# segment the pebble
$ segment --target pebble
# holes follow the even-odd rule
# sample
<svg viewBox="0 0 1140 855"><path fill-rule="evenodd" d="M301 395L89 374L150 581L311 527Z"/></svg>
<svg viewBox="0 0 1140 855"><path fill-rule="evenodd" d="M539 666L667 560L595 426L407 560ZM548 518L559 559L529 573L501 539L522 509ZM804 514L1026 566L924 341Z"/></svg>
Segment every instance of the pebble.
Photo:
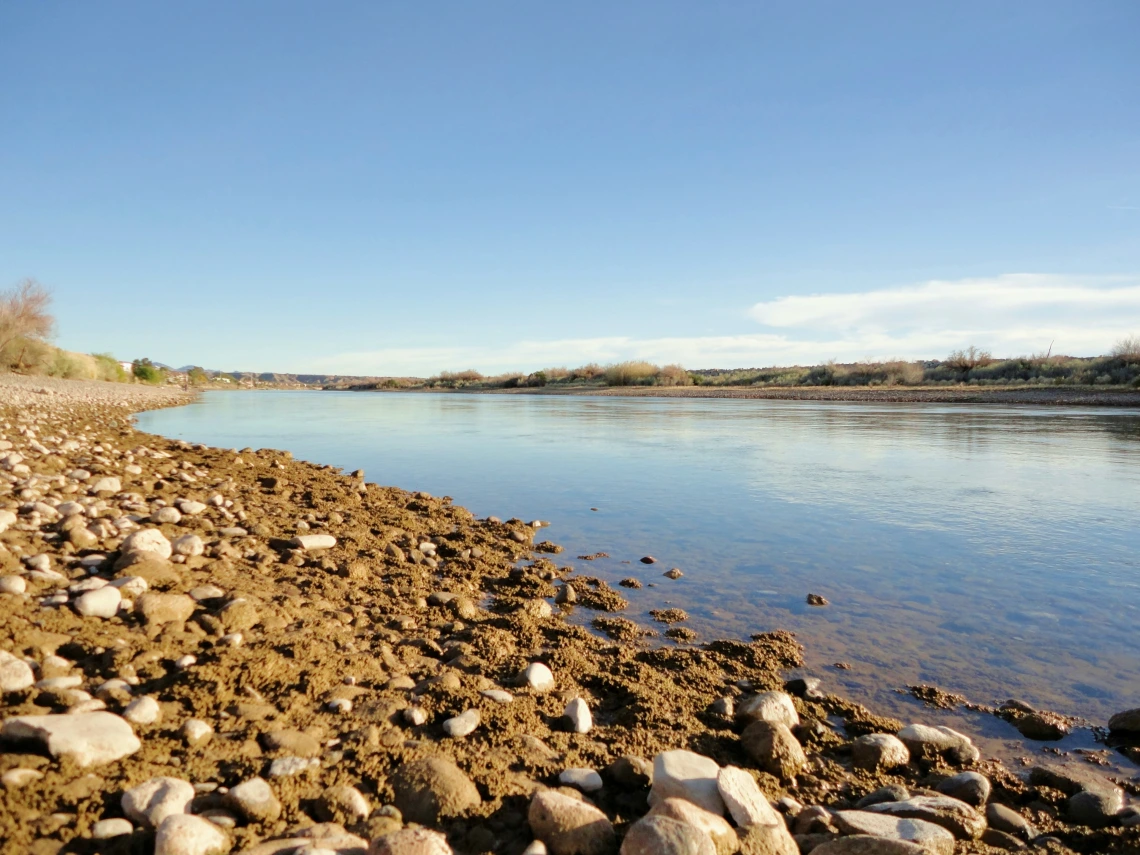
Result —
<svg viewBox="0 0 1140 855"><path fill-rule="evenodd" d="M67 757L81 768L115 761L138 751L141 745L128 722L112 713L98 711L78 714L20 716L6 719L0 729L0 738L14 740L27 740L37 742L55 758Z"/></svg>
<svg viewBox="0 0 1140 855"><path fill-rule="evenodd" d="M653 783L649 798L650 805L671 797L685 799L716 815L724 815L725 805L718 789L718 774L721 770L719 765L710 758L684 749L659 753L654 759Z"/></svg>
<svg viewBox="0 0 1140 855"><path fill-rule="evenodd" d="M0 784L9 789L16 789L25 786L43 778L45 774L39 770L28 768L15 768L7 771L0 775Z"/></svg>
<svg viewBox="0 0 1140 855"><path fill-rule="evenodd" d="M490 689L480 692L481 695L497 703L504 704L510 703L514 700L514 696L510 693L504 690L498 689Z"/></svg>
<svg viewBox="0 0 1140 855"><path fill-rule="evenodd" d="M762 792L753 776L739 767L727 766L719 771L716 782L719 794L729 813L738 826L743 827L758 825L784 825L783 819L770 804Z"/></svg>
<svg viewBox="0 0 1140 855"><path fill-rule="evenodd" d="M468 709L459 715L448 719L443 722L443 729L446 735L453 738L462 738L472 733L479 726L481 717L478 709Z"/></svg>
<svg viewBox="0 0 1140 855"><path fill-rule="evenodd" d="M683 572L678 568L674 567L662 574L665 577L674 580L681 578L684 576Z"/></svg>
<svg viewBox="0 0 1140 855"><path fill-rule="evenodd" d="M336 538L331 535L325 534L312 534L310 535L300 535L294 538L292 542L295 547L302 550L309 551L327 549L333 548L337 543Z"/></svg>
<svg viewBox="0 0 1140 855"><path fill-rule="evenodd" d="M179 733L189 746L196 746L204 743L212 737L214 730L207 722L199 719L189 719L181 726Z"/></svg>
<svg viewBox="0 0 1140 855"><path fill-rule="evenodd" d="M966 735L945 726L932 727L920 724L912 724L900 730L898 737L912 753L921 756L927 752L942 755L952 762L962 765L976 762L981 756L980 752Z"/></svg>
<svg viewBox="0 0 1140 855"><path fill-rule="evenodd" d="M204 503L193 500L183 500L178 503L178 507L182 513L191 516L195 516L204 512L208 506Z"/></svg>
<svg viewBox="0 0 1140 855"><path fill-rule="evenodd" d="M986 818L990 827L1015 836L1027 841L1035 837L1037 832L1033 825L1018 812L1004 805L996 803L989 803L986 808Z"/></svg>
<svg viewBox="0 0 1140 855"><path fill-rule="evenodd" d="M527 817L531 830L535 837L546 845L551 855L610 855L614 849L615 837L613 825L604 813L591 804L552 790L536 792L530 802Z"/></svg>
<svg viewBox="0 0 1140 855"><path fill-rule="evenodd" d="M185 670L191 667L197 663L197 657L191 654L186 654L175 660L174 665L179 670Z"/></svg>
<svg viewBox="0 0 1140 855"><path fill-rule="evenodd" d="M102 492L117 493L122 491L121 483L119 478L112 476L108 476L95 481L90 487L90 493L97 493Z"/></svg>
<svg viewBox="0 0 1140 855"><path fill-rule="evenodd" d="M156 529L141 529L128 536L119 549L123 555L140 554L148 554L164 560L170 558L172 554L172 548L170 543L162 532Z"/></svg>
<svg viewBox="0 0 1140 855"><path fill-rule="evenodd" d="M749 697L738 704L735 717L739 723L746 724L752 721L761 720L783 724L790 729L797 727L800 722L792 697L783 691L769 691Z"/></svg>
<svg viewBox="0 0 1140 855"><path fill-rule="evenodd" d="M807 759L802 747L789 728L782 723L763 720L754 720L746 727L741 736L741 743L748 755L764 770L777 777L788 780L797 776L807 763Z"/></svg>
<svg viewBox="0 0 1140 855"><path fill-rule="evenodd" d="M186 813L195 795L194 788L189 782L176 778L166 776L153 778L126 791L121 797L121 806L127 817L144 826L155 828L168 816Z"/></svg>
<svg viewBox="0 0 1140 855"><path fill-rule="evenodd" d="M453 855L453 851L448 844L445 835L423 828L406 828L376 839L368 850L368 855Z"/></svg>
<svg viewBox="0 0 1140 855"><path fill-rule="evenodd" d="M98 821L92 826L91 837L98 840L109 839L133 833L134 827L129 820L121 818L111 818Z"/></svg>
<svg viewBox="0 0 1140 855"><path fill-rule="evenodd" d="M231 851L230 839L223 830L207 819L191 815L175 815L167 818L159 825L155 839L154 855L225 855Z"/></svg>
<svg viewBox="0 0 1140 855"><path fill-rule="evenodd" d="M910 798L910 794L906 787L896 784L891 784L876 790L860 799L856 803L856 808L863 809L872 805L886 802L901 801Z"/></svg>
<svg viewBox="0 0 1140 855"><path fill-rule="evenodd" d="M10 575L0 576L0 594L10 594L17 595L25 593L27 586L26 581L23 577Z"/></svg>
<svg viewBox="0 0 1140 855"><path fill-rule="evenodd" d="M150 519L154 522L160 524L178 524L182 519L182 513L176 508L168 506L157 509L150 515Z"/></svg>
<svg viewBox="0 0 1140 855"><path fill-rule="evenodd" d="M330 711L339 714L348 714L353 708L352 701L346 698L337 698L328 702L327 707Z"/></svg>
<svg viewBox="0 0 1140 855"><path fill-rule="evenodd" d="M35 685L35 676L31 667L21 659L4 650L0 650L0 692L15 692L23 690Z"/></svg>
<svg viewBox="0 0 1140 855"><path fill-rule="evenodd" d="M275 758L271 763L268 770L268 776L273 778L294 776L314 767L320 767L320 761L315 758L304 758L292 756Z"/></svg>
<svg viewBox="0 0 1140 855"><path fill-rule="evenodd" d="M356 788L349 786L334 786L325 790L318 801L318 813L326 821L350 825L367 819L372 810L368 798Z"/></svg>
<svg viewBox="0 0 1140 855"><path fill-rule="evenodd" d="M603 781L599 774L593 769L581 767L568 768L559 774L559 783L576 788L584 792L595 792L603 789Z"/></svg>
<svg viewBox="0 0 1140 855"><path fill-rule="evenodd" d="M975 807L980 807L988 801L992 787L988 778L978 772L966 771L946 779L938 784L935 789L939 792Z"/></svg>
<svg viewBox="0 0 1140 855"><path fill-rule="evenodd" d="M549 667L540 662L532 662L524 669L522 677L524 683L535 691L542 692L552 689L555 685L555 679Z"/></svg>
<svg viewBox="0 0 1140 855"><path fill-rule="evenodd" d="M719 855L731 855L739 850L739 841L736 832L728 822L721 816L710 813L685 800L670 798L660 802L651 809L649 816L665 816L699 829L708 835Z"/></svg>
<svg viewBox="0 0 1140 855"><path fill-rule="evenodd" d="M225 796L225 802L247 819L254 822L270 822L275 820L281 815L281 805L268 783L260 777L255 777L233 787Z"/></svg>
<svg viewBox="0 0 1140 855"><path fill-rule="evenodd" d="M924 820L947 829L956 837L963 839L977 839L986 828L985 818L972 807L961 801L945 796L913 796L905 801L883 803L868 807L866 811L904 818Z"/></svg>
<svg viewBox="0 0 1140 855"><path fill-rule="evenodd" d="M1108 725L1110 731L1120 733L1140 733L1140 708L1133 708L1113 715L1109 720Z"/></svg>
<svg viewBox="0 0 1140 855"><path fill-rule="evenodd" d="M162 709L155 698L148 696L141 696L131 701L123 711L123 718L135 725L149 725L157 722L161 719Z"/></svg>
<svg viewBox="0 0 1140 855"><path fill-rule="evenodd" d="M427 712L423 707L415 706L406 708L403 712L403 717L406 723L412 726L420 726L426 723L429 717Z"/></svg>
<svg viewBox="0 0 1140 855"><path fill-rule="evenodd" d="M154 626L172 623L181 623L187 621L193 613L197 605L195 601L185 594L171 593L160 593L148 591L137 598L135 602L134 611L142 616L147 625Z"/></svg>
<svg viewBox="0 0 1140 855"><path fill-rule="evenodd" d="M639 820L630 827L621 846L620 855L717 855L716 848L708 834L698 828L669 817L651 814Z"/></svg>
<svg viewBox="0 0 1140 855"><path fill-rule="evenodd" d="M121 591L117 588L107 585L94 590L90 590L84 593L74 601L74 608L78 614L89 617L97 617L106 619L114 617L118 612L122 599Z"/></svg>
<svg viewBox="0 0 1140 855"><path fill-rule="evenodd" d="M437 824L441 818L449 818L462 814L481 803L479 792L469 777L451 760L441 757L431 757L405 763L396 770L390 780L395 796L394 803L406 821L428 824Z"/></svg>
<svg viewBox="0 0 1140 855"><path fill-rule="evenodd" d="M852 758L855 768L876 771L880 769L891 769L907 765L910 761L910 751L898 737L890 734L876 733L858 737L852 744Z"/></svg>
<svg viewBox="0 0 1140 855"><path fill-rule="evenodd" d="M569 721L572 732L583 734L589 732L593 725L592 715L585 700L581 698L574 698L565 707L563 715Z"/></svg>
<svg viewBox="0 0 1140 855"><path fill-rule="evenodd" d="M204 554L205 548L203 541L197 534L186 534L175 539L172 544L172 551L174 554L181 555L188 557L195 557Z"/></svg>
<svg viewBox="0 0 1140 855"><path fill-rule="evenodd" d="M1071 796L1068 802L1066 813L1075 822L1095 828L1110 824L1125 805L1123 791L1114 787L1109 789L1079 792Z"/></svg>

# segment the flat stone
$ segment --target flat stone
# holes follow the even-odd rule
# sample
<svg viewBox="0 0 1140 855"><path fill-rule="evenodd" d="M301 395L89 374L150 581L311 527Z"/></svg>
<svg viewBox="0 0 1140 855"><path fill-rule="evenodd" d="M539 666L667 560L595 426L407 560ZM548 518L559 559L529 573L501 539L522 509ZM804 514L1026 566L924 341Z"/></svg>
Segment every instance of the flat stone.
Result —
<svg viewBox="0 0 1140 855"><path fill-rule="evenodd" d="M758 694L741 701L736 708L736 719L741 725L760 720L783 724L790 729L799 726L800 720L791 696L781 691L771 691Z"/></svg>
<svg viewBox="0 0 1140 855"><path fill-rule="evenodd" d="M129 820L121 818L111 818L98 821L92 826L91 835L92 839L102 840L109 839L133 833L134 827Z"/></svg>
<svg viewBox="0 0 1140 855"><path fill-rule="evenodd" d="M170 593L160 593L148 591L137 598L134 607L135 612L142 616L147 625L151 626L184 622L192 616L197 604L192 598L184 594Z"/></svg>
<svg viewBox="0 0 1140 855"><path fill-rule="evenodd" d="M545 843L552 855L611 855L616 842L613 825L605 814L593 805L552 790L538 792L532 797L528 811L528 822L535 837Z"/></svg>
<svg viewBox="0 0 1140 855"><path fill-rule="evenodd" d="M775 825L754 825L739 830L740 855L800 855L800 850L796 841L789 832L785 824Z"/></svg>
<svg viewBox="0 0 1140 855"><path fill-rule="evenodd" d="M43 778L45 774L39 770L28 768L15 768L4 772L0 777L0 784L9 789L17 789L28 785Z"/></svg>
<svg viewBox="0 0 1140 855"><path fill-rule="evenodd" d="M559 778L560 783L570 786L585 792L595 792L603 789L603 782L598 772L589 768L575 767L567 769L560 773Z"/></svg>
<svg viewBox="0 0 1140 855"><path fill-rule="evenodd" d="M55 758L68 757L81 768L115 761L138 751L141 746L130 725L123 719L111 713L99 711L77 714L19 716L6 719L0 729L0 739L15 741L34 741Z"/></svg>
<svg viewBox="0 0 1140 855"><path fill-rule="evenodd" d="M732 827L723 817L709 812L683 799L669 798L655 804L648 815L653 816L665 816L695 827L705 832L712 841L718 855L732 855L739 849L739 842L736 831Z"/></svg>
<svg viewBox="0 0 1140 855"><path fill-rule="evenodd" d="M566 705L563 715L569 720L572 732L583 734L588 732L592 727L593 722L591 713L585 700L581 698L575 698Z"/></svg>
<svg viewBox="0 0 1140 855"><path fill-rule="evenodd" d="M920 724L911 724L897 734L913 755L923 756L929 753L940 755L953 762L962 765L976 762L981 757L980 752L966 735L947 727L941 726L933 727Z"/></svg>
<svg viewBox="0 0 1140 855"><path fill-rule="evenodd" d="M1035 837L1037 833L1035 827L1018 812L1004 805L996 803L987 804L985 815L990 827L1015 836L1027 841Z"/></svg>
<svg viewBox="0 0 1140 855"><path fill-rule="evenodd" d="M527 686L536 691L541 692L552 689L555 685L555 679L549 667L539 661L530 664L523 670L522 679Z"/></svg>
<svg viewBox="0 0 1140 855"><path fill-rule="evenodd" d="M952 855L955 844L955 837L950 831L936 824L920 819L895 817L866 811L837 811L833 814L835 826L844 834L868 835L881 839L907 841L917 844L938 855Z"/></svg>
<svg viewBox="0 0 1140 855"><path fill-rule="evenodd" d="M717 851L709 835L698 828L665 816L649 815L634 823L628 831L621 847L620 855L717 855Z"/></svg>
<svg viewBox="0 0 1140 855"><path fill-rule="evenodd" d="M906 745L896 736L889 734L876 733L858 737L852 744L852 753L853 765L857 768L875 771L882 769L891 769L907 765L910 760L910 752Z"/></svg>
<svg viewBox="0 0 1140 855"><path fill-rule="evenodd" d="M985 818L972 807L964 802L945 796L913 796L905 801L883 803L866 808L869 812L886 814L898 817L924 820L943 827L960 839L977 839L986 828Z"/></svg>
<svg viewBox="0 0 1140 855"><path fill-rule="evenodd" d="M739 767L729 766L719 770L716 780L718 792L729 813L738 826L743 827L755 825L784 825L784 821L780 814L774 809L762 792L753 776Z"/></svg>
<svg viewBox="0 0 1140 855"><path fill-rule="evenodd" d="M497 703L504 704L510 703L514 700L514 696L510 693L504 690L498 689L490 689L480 692L481 695Z"/></svg>
<svg viewBox="0 0 1140 855"><path fill-rule="evenodd" d="M1112 716L1109 721L1109 730L1114 732L1127 733L1140 733L1140 708L1135 708L1129 710L1123 711Z"/></svg>
<svg viewBox="0 0 1140 855"><path fill-rule="evenodd" d="M119 550L123 554L132 554L147 553L161 559L169 559L172 554L172 546L163 533L156 529L141 529L128 536Z"/></svg>
<svg viewBox="0 0 1140 855"><path fill-rule="evenodd" d="M281 812L281 804L267 782L258 776L231 788L225 797L225 803L232 807L248 820L256 822L270 822L277 819Z"/></svg>
<svg viewBox="0 0 1140 855"><path fill-rule="evenodd" d="M811 850L812 855L928 855L932 852L939 852L943 850L933 850L918 844L902 840L887 839L865 835L854 835L827 841Z"/></svg>
<svg viewBox="0 0 1140 855"><path fill-rule="evenodd" d="M438 824L441 817L448 818L457 816L482 803L479 793L471 779L452 761L439 757L431 757L402 764L391 777L391 784L395 794L394 803L406 821L428 824Z"/></svg>
<svg viewBox="0 0 1140 855"><path fill-rule="evenodd" d="M443 730L447 736L458 739L471 734L479 726L481 719L480 710L472 708L465 711L459 715L448 719L443 722Z"/></svg>
<svg viewBox="0 0 1140 855"><path fill-rule="evenodd" d="M186 781L171 777L156 777L126 791L121 798L121 806L127 817L146 827L155 828L167 817L188 812L190 803L196 797L193 785Z"/></svg>
<svg viewBox="0 0 1140 855"><path fill-rule="evenodd" d="M271 752L280 751L299 757L317 757L321 751L321 744L319 740L310 734L295 729L270 730L261 734L259 740L264 749Z"/></svg>
<svg viewBox="0 0 1140 855"><path fill-rule="evenodd" d="M1071 795L1084 791L1095 792L1110 792L1118 789L1113 783L1085 767L1074 764L1044 764L1033 767L1030 772L1030 783L1036 786L1044 785Z"/></svg>
<svg viewBox="0 0 1140 855"><path fill-rule="evenodd" d="M117 477L110 476L101 478L93 483L89 488L92 493L106 492L113 493L118 493L122 491L121 480Z"/></svg>
<svg viewBox="0 0 1140 855"><path fill-rule="evenodd" d="M717 779L721 767L710 758L684 749L660 753L655 757L653 785L649 797L650 806L671 797L685 799L717 815L724 816L726 806L719 793Z"/></svg>
<svg viewBox="0 0 1140 855"><path fill-rule="evenodd" d="M155 839L154 855L225 855L231 851L231 843L225 832L207 819L197 816L183 814L167 817L158 827Z"/></svg>
<svg viewBox="0 0 1140 855"><path fill-rule="evenodd" d="M980 807L986 803L991 793L992 785L988 778L978 772L966 771L946 779L938 784L935 789L941 793L964 802L974 807Z"/></svg>
<svg viewBox="0 0 1140 855"><path fill-rule="evenodd" d="M178 502L178 507L182 513L191 516L199 515L205 511L208 506L202 502L194 500L183 500Z"/></svg>
<svg viewBox="0 0 1140 855"><path fill-rule="evenodd" d="M292 542L295 547L307 551L327 549L335 547L337 542L334 536L326 534L311 534L309 535L301 535L294 538Z"/></svg>
<svg viewBox="0 0 1140 855"><path fill-rule="evenodd" d="M1069 799L1066 812L1069 818L1080 824L1095 828L1102 827L1111 823L1124 806L1124 793L1118 787L1110 790L1084 791L1074 794Z"/></svg>
<svg viewBox="0 0 1140 855"><path fill-rule="evenodd" d="M368 855L453 855L453 851L443 834L423 828L406 828L374 840L368 850Z"/></svg>
<svg viewBox="0 0 1140 855"><path fill-rule="evenodd" d="M6 651L0 649L0 692L14 692L21 691L30 687L36 682L34 672L28 663Z"/></svg>
<svg viewBox="0 0 1140 855"><path fill-rule="evenodd" d="M172 550L173 554L182 555L188 557L194 557L204 554L205 546L201 538L198 535L190 533L179 537L172 542Z"/></svg>

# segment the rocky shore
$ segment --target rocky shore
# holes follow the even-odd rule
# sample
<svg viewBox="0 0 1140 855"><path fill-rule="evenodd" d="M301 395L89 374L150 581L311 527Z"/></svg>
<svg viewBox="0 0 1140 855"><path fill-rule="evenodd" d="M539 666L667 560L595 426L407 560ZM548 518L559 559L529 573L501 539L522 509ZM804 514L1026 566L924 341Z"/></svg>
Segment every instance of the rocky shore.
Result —
<svg viewBox="0 0 1140 855"><path fill-rule="evenodd" d="M771 631L743 641L650 646L630 621L603 619L606 638L563 620L563 610L618 594L569 573L536 522L475 518L450 500L367 483L364 474L296 461L285 450L215 449L145 435L131 428L130 412L186 402L184 393L145 387L0 379L0 853L445 855L451 853L678 855L913 855L1012 851L1140 853L1140 810L1128 803L1137 786L1072 757L1014 772L981 755L967 735L879 716L810 678L785 680L785 672L802 664L802 649L791 634ZM1140 710L1113 720L1119 733L1140 732Z"/></svg>

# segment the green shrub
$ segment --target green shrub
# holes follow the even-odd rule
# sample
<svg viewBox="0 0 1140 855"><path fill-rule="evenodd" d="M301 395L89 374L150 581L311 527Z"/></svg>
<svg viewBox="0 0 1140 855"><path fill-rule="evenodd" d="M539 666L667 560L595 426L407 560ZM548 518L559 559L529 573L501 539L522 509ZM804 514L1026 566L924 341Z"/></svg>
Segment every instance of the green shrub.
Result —
<svg viewBox="0 0 1140 855"><path fill-rule="evenodd" d="M165 371L152 363L149 359L143 359L135 361L132 366L132 372L133 376L142 382L156 385L165 381L166 375Z"/></svg>
<svg viewBox="0 0 1140 855"><path fill-rule="evenodd" d="M92 355L95 365L95 379L113 382L126 382L131 378L112 354L103 353Z"/></svg>

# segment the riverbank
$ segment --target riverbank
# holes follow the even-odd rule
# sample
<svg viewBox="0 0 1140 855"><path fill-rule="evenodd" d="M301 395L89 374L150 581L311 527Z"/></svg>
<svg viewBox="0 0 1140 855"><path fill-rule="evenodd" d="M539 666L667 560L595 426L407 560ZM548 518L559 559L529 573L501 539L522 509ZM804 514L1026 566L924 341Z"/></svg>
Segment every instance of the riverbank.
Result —
<svg viewBox="0 0 1140 855"><path fill-rule="evenodd" d="M210 449L142 434L129 427L128 411L185 402L183 394L124 385L1 382L9 524L1 536L4 584L0 636L5 694L0 833L5 852L147 852L157 824L161 852L232 851L448 852L441 842L413 850L414 822L442 831L454 852L522 852L539 834L553 852L604 851L670 851L657 844L633 845L669 822L640 822L650 792L689 798L730 815L736 828L669 800L655 809L707 830L681 830L700 846L709 829L725 852L855 851L851 831L921 834L928 851L987 852L979 837L1013 846L1001 828L1054 834L1079 852L1134 852L1140 838L1114 815L1125 795L1086 762L1038 774L1033 784L980 756L965 737L884 719L808 680L784 685L783 672L802 663L802 650L789 634L772 631L745 642L649 648L639 643L637 625L606 613L619 592L558 568L556 546L541 541L541 529L519 520L476 519L446 499L368 484L362 476L293 460L287 451ZM50 713L53 727L83 722L119 739L113 751L82 736L66 744L12 718ZM606 639L561 619L570 603L598 606ZM186 830L214 848L170 849L174 832ZM921 791L936 787L980 804L922 801ZM897 787L874 798L894 807L854 810L861 799L888 784ZM707 758L661 753L683 749L748 773L719 773ZM98 841L91 836L117 827L131 833ZM694 782L676 772L681 761L696 772ZM739 795L758 785L769 800ZM601 813L576 800L583 789Z"/></svg>

